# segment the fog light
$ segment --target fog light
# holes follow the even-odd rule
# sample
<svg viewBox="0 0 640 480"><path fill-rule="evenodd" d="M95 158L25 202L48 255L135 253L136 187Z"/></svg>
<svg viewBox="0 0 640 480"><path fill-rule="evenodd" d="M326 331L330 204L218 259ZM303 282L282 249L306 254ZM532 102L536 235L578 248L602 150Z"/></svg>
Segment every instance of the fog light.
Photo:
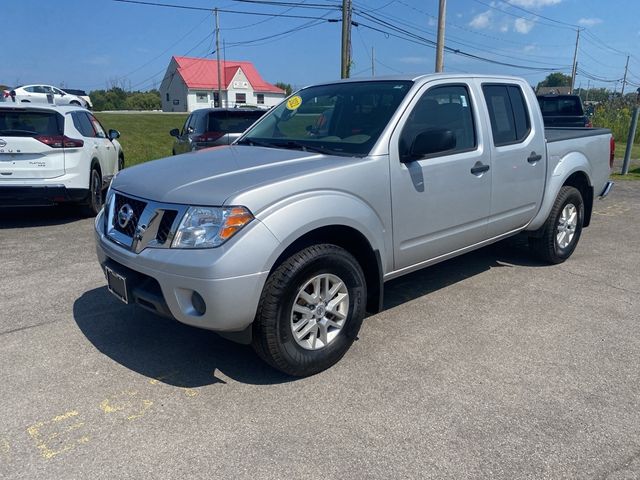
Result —
<svg viewBox="0 0 640 480"><path fill-rule="evenodd" d="M201 316L205 314L206 310L206 305L204 300L200 294L194 291L191 296L191 300L193 307L197 314Z"/></svg>

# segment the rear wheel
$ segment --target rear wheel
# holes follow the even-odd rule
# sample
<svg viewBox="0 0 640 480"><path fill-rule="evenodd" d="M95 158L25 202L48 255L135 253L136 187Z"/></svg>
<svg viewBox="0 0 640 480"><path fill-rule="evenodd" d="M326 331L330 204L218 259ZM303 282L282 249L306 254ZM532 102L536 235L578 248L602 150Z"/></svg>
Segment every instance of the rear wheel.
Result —
<svg viewBox="0 0 640 480"><path fill-rule="evenodd" d="M258 355L275 368L293 376L309 376L329 368L341 359L355 340L365 315L366 295L366 283L361 267L352 255L338 246L328 244L312 245L292 255L271 274L264 288L253 327L253 345Z"/></svg>
<svg viewBox="0 0 640 480"><path fill-rule="evenodd" d="M79 102L74 100L75 101L71 101L70 104L70 105L79 106L80 106L80 103Z"/></svg>
<svg viewBox="0 0 640 480"><path fill-rule="evenodd" d="M83 209L85 214L88 216L96 216L102 208L104 201L102 179L101 174L97 168L93 168L90 173L89 194L87 202Z"/></svg>
<svg viewBox="0 0 640 480"><path fill-rule="evenodd" d="M125 163L124 156L123 154L120 154L118 160L118 171L122 171L125 167Z"/></svg>
<svg viewBox="0 0 640 480"><path fill-rule="evenodd" d="M542 236L538 238L529 238L530 247L537 256L543 260L555 264L562 263L570 257L574 251L580 238L584 220L584 208L582 195L576 188L569 186L563 186L558 195L544 226Z"/></svg>

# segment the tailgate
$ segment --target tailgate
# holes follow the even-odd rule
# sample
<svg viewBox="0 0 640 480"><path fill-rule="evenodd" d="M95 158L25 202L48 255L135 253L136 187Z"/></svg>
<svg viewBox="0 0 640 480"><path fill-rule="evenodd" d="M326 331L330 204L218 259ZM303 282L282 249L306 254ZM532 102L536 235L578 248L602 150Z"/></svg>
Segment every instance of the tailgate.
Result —
<svg viewBox="0 0 640 480"><path fill-rule="evenodd" d="M50 111L27 109L0 109L0 184L3 180L34 179L43 179L52 178L64 175L65 171L63 140L62 132L64 119L61 115L54 111Z"/></svg>

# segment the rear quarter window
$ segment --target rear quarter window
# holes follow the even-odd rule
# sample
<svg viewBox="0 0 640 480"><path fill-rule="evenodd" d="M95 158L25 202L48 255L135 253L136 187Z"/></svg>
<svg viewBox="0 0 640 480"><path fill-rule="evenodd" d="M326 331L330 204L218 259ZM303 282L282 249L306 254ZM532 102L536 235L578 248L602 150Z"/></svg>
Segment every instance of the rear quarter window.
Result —
<svg viewBox="0 0 640 480"><path fill-rule="evenodd" d="M531 129L531 125L529 113L522 91L519 86L515 85L491 84L482 87L486 105L489 113L494 143L495 146L503 146L522 142L528 135Z"/></svg>
<svg viewBox="0 0 640 480"><path fill-rule="evenodd" d="M0 110L0 135L13 136L61 135L63 133L64 119L58 112L30 111Z"/></svg>

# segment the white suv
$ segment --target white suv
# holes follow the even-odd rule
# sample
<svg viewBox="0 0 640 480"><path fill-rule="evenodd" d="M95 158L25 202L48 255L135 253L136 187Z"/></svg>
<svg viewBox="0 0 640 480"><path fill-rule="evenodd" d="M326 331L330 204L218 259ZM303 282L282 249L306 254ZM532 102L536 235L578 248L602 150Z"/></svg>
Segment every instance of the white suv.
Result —
<svg viewBox="0 0 640 480"><path fill-rule="evenodd" d="M103 192L115 174L124 167L124 156L120 143L116 140L120 135L117 130L109 130L108 134L97 119L85 109L74 106L55 106L0 103L0 206L51 205L67 202L81 203L90 215L96 215L103 205Z"/></svg>
<svg viewBox="0 0 640 480"><path fill-rule="evenodd" d="M89 104L80 96L68 93L56 87L48 85L28 85L16 87L3 95L5 102L9 98L18 103L45 103L59 105L73 105L88 108Z"/></svg>

